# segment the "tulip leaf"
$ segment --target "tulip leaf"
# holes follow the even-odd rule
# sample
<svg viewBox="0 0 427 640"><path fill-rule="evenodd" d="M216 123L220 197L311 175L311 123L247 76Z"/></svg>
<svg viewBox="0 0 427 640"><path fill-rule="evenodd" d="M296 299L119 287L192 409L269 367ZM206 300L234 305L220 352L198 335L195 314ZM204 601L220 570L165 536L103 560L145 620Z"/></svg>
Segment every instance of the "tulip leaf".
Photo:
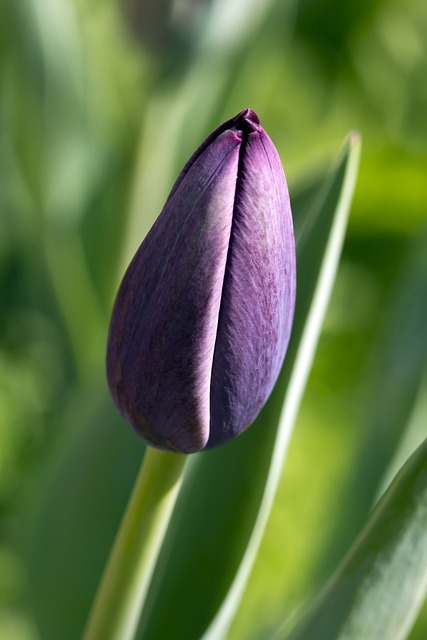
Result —
<svg viewBox="0 0 427 640"><path fill-rule="evenodd" d="M292 338L281 375L269 401L259 417L247 432L226 446L194 456L191 461L159 560L140 626L140 636L155 640L167 637L203 638L220 638L225 635L237 608L254 562L274 497L289 439L310 368L334 280L346 227L347 218L357 174L360 145L359 135L351 134L336 162L310 207L294 208L297 251L297 302Z"/></svg>
<svg viewBox="0 0 427 640"><path fill-rule="evenodd" d="M340 518L332 531L316 573L320 576L329 575L346 551L365 522L372 507L374 496L379 494L384 486L385 473L390 480L408 455L423 439L425 433L412 436L409 445L405 445L405 434L410 424L415 402L427 368L427 339L426 335L427 315L427 226L409 244L407 255L393 291L392 298L385 315L385 322L381 324L378 352L369 382L373 392L367 408L363 437L347 481L342 489L339 506L341 512L346 509L348 504L353 505L345 518ZM403 445L406 452L398 454ZM393 464L393 470L388 469Z"/></svg>
<svg viewBox="0 0 427 640"><path fill-rule="evenodd" d="M427 226L425 225L409 243L402 269L397 279L390 306L386 314L387 319L381 335L380 350L372 384L375 393L370 405L370 412L366 427L366 436L358 458L360 475L360 467L370 467L369 476L379 484L373 487L377 493L386 472L400 445L406 427L410 424L412 412L427 370L427 259ZM392 476L404 462L401 458Z"/></svg>
<svg viewBox="0 0 427 640"><path fill-rule="evenodd" d="M368 522L336 573L310 609L290 635L283 630L273 637L291 640L380 640L403 640L409 633L427 591L427 439L408 460L376 507Z"/></svg>
<svg viewBox="0 0 427 640"><path fill-rule="evenodd" d="M87 394L80 393L65 409L57 430L67 435L55 449L53 459L44 462L46 469L43 480L31 495L31 504L27 507L22 528L26 548L30 604L38 629L39 637L45 640L74 640L81 637L101 575L115 538L124 507L124 501L131 493L145 447L129 429L125 429L105 388L96 385L90 387Z"/></svg>

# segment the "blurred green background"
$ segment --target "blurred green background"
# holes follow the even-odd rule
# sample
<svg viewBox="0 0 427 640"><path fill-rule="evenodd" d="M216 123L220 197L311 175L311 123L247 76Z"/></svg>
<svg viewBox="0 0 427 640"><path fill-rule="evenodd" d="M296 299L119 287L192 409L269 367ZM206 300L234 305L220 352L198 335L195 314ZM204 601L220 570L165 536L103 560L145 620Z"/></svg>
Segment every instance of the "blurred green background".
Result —
<svg viewBox="0 0 427 640"><path fill-rule="evenodd" d="M231 638L263 638L278 621L292 615L328 576L355 536L387 478L426 433L425 345L416 344L421 360L403 414L396 427L373 429L376 390L388 365L385 356L399 338L394 327L418 317L417 302L427 299L426 280L411 281L414 260L426 264L427 162L427 4L421 0L300 0L104 0L0 0L0 638L7 640L58 640L48 619L55 611L69 619L70 639L82 624L144 448L121 420L107 394L104 367L106 332L115 290L125 266L159 212L178 172L195 147L216 125L248 106L256 111L282 156L292 199L307 191L327 170L347 131L359 129L363 139L361 168L342 261L322 336L271 518ZM421 618L411 637L424 638L427 627Z"/></svg>

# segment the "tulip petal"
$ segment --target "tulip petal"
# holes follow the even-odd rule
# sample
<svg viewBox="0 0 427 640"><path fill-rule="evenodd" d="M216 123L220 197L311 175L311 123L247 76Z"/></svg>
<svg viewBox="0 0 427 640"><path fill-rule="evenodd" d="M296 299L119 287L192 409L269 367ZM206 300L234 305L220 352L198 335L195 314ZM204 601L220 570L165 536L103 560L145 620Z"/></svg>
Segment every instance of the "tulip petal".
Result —
<svg viewBox="0 0 427 640"><path fill-rule="evenodd" d="M111 392L123 415L144 438L156 446L188 453L202 449L209 438L209 412L210 380L220 304L230 236L240 147L243 139L239 132L227 130L210 143L187 168L168 200L161 214L138 250L127 271L120 287L113 311L107 356L107 371Z"/></svg>
<svg viewBox="0 0 427 640"><path fill-rule="evenodd" d="M124 277L113 309L107 357L107 371L111 392L123 416L148 442L158 447L188 453L215 446L235 437L255 419L268 397L277 379L288 344L294 310L296 281L294 238L288 191L280 159L271 140L263 130L255 113L247 109L220 126L200 145L179 174L161 214L138 250Z"/></svg>
<svg viewBox="0 0 427 640"><path fill-rule="evenodd" d="M213 364L211 388L211 431L207 447L216 446L236 436L254 420L270 394L280 371L289 340L294 311L296 286L295 249L290 204L286 182L280 159L272 142L260 126L254 126L242 146L240 154L239 173L231 236L221 303L218 331Z"/></svg>

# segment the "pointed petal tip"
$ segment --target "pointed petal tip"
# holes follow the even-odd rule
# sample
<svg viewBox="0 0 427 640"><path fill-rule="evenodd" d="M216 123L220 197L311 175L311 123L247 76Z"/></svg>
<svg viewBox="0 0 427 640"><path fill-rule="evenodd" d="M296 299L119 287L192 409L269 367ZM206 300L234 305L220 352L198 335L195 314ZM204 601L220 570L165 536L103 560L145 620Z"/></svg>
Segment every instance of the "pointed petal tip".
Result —
<svg viewBox="0 0 427 640"><path fill-rule="evenodd" d="M250 122L256 125L259 125L260 123L259 117L257 115L252 109L248 108L246 108L246 109L242 111L240 115L244 119L248 122Z"/></svg>
<svg viewBox="0 0 427 640"><path fill-rule="evenodd" d="M239 113L235 118L235 126L238 127L248 133L256 132L261 131L260 121L256 113L252 109L247 108Z"/></svg>

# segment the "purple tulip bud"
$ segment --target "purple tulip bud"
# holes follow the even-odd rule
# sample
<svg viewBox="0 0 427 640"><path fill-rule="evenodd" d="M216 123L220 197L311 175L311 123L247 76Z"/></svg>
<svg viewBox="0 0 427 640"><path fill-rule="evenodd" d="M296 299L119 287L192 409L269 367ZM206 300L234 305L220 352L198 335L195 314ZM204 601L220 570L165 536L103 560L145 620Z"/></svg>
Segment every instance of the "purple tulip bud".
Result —
<svg viewBox="0 0 427 640"><path fill-rule="evenodd" d="M107 357L107 374L112 395L123 416L143 438L156 447L187 453L217 446L237 436L251 424L265 403L278 377L288 345L294 311L296 284L296 267L293 228L287 185L278 153L253 111L247 109L215 130L201 145L183 168L160 215L137 251L124 276L115 301L110 328Z"/></svg>

